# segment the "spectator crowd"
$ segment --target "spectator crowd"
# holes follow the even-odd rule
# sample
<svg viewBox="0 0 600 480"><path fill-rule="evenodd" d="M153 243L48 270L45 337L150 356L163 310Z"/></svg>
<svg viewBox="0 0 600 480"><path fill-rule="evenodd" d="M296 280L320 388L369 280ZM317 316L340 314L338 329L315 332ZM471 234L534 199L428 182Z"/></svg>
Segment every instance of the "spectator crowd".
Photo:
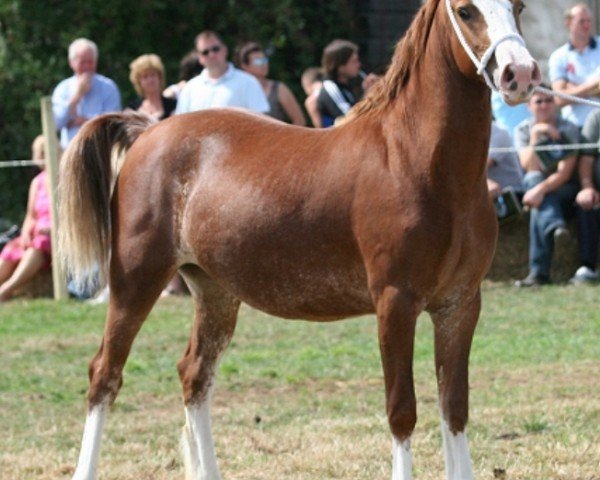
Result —
<svg viewBox="0 0 600 480"><path fill-rule="evenodd" d="M536 91L527 104L514 107L506 105L498 94L492 94L493 121L487 170L489 195L495 203L500 222L521 213L522 206L529 210L529 275L515 283L518 288L550 284L553 249L569 236L566 221L573 216L577 218L580 267L574 272L571 283L598 282L597 259L600 236L600 186L596 181L598 148L574 149L568 145L598 143L600 139L600 110ZM137 95L136 99L126 103L125 109L141 112L160 121L175 115L211 108L238 107L299 126L307 126L306 112L313 128L333 127L380 77L362 72L358 45L346 40L335 40L324 47L321 66L305 69L300 82L306 95L302 108L288 85L270 77L268 52L258 43L251 40L240 45L233 51L234 64L229 59L229 49L217 32L206 30L195 36L194 49L181 58L178 82L168 85L162 59L154 53L142 54L130 63L130 80ZM53 111L62 149L66 148L85 122L98 115L124 109L120 92L115 82L97 72L99 51L95 43L85 38L73 40L68 49L68 61L73 74L57 85L52 96ZM600 38L595 35L591 9L586 3L577 3L565 13L569 41L554 51L549 60L550 90L592 99L600 97ZM0 301L10 298L14 285L22 283L49 263L49 224L45 210L44 171L32 183L28 209L21 236L5 247L0 258ZM180 278L175 277L165 291L164 295L180 292L185 288ZM72 290L71 295L88 299L93 293ZM35 154L43 161L43 152Z"/></svg>
<svg viewBox="0 0 600 480"><path fill-rule="evenodd" d="M570 218L576 217L580 265L569 281L574 284L598 282L599 276L597 270L600 216L599 176L595 174L597 167L598 147L588 148L592 144L598 144L600 137L600 109L579 103L538 90L533 95L525 108L505 106L497 94L491 98L494 118L488 163L488 189L499 211L500 201L506 202L506 193L510 193L529 210L529 274L514 284L521 289L551 283L551 264L555 248L566 243L570 235L566 222ZM543 85L548 90L593 100L600 100L600 37L595 35L592 12L586 3L576 3L565 12L565 24L568 34L568 42L555 50L549 57L549 79L552 85ZM501 155L493 152L500 147L510 146L511 142L516 153ZM516 180L519 174L524 175L521 183ZM587 148L578 149L579 144Z"/></svg>

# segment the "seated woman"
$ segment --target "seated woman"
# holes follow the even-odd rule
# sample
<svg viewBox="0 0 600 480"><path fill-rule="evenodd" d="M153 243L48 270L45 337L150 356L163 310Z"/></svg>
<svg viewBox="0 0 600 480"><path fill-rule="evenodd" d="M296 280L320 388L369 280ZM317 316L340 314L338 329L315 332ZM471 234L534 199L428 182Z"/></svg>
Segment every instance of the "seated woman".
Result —
<svg viewBox="0 0 600 480"><path fill-rule="evenodd" d="M236 48L236 62L238 67L257 78L267 98L270 108L267 113L270 117L293 124L302 126L306 126L306 120L300 106L297 101L294 95L285 83L266 78L269 72L269 59L260 45L255 42L248 42Z"/></svg>
<svg viewBox="0 0 600 480"><path fill-rule="evenodd" d="M44 138L40 135L34 141L32 145L33 158L42 171L32 180L30 187L26 215L21 230L21 235L10 241L4 248L0 254L0 302L10 299L16 290L28 282L39 272L49 266L51 253L50 232L51 228L50 209L50 199L47 184L44 157Z"/></svg>
<svg viewBox="0 0 600 480"><path fill-rule="evenodd" d="M162 95L163 90L165 86L165 71L160 57L154 54L146 54L138 57L130 63L130 80L140 98L137 99L128 105L130 109L145 113L150 116L158 120L162 120L168 117L174 112L177 102L175 98L168 98Z"/></svg>

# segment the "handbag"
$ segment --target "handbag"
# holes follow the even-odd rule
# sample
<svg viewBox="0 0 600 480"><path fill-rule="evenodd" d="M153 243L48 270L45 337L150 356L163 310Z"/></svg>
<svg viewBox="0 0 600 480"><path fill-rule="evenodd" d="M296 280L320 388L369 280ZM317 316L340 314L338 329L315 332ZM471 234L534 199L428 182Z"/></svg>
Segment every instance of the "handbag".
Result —
<svg viewBox="0 0 600 480"><path fill-rule="evenodd" d="M500 196L496 198L494 202L498 221L500 225L502 225L516 220L522 216L523 210L520 201L512 187L506 187Z"/></svg>
<svg viewBox="0 0 600 480"><path fill-rule="evenodd" d="M549 138L543 138L535 144L535 147L556 147L548 150L536 150L536 153L540 161L543 172L547 175L554 173L557 169L560 161L571 155L577 154L577 151L561 148L561 146L570 143L561 135L560 139L556 141Z"/></svg>
<svg viewBox="0 0 600 480"><path fill-rule="evenodd" d="M12 225L9 229L5 231L0 233L0 250L8 243L13 239L20 235L20 227L17 225Z"/></svg>

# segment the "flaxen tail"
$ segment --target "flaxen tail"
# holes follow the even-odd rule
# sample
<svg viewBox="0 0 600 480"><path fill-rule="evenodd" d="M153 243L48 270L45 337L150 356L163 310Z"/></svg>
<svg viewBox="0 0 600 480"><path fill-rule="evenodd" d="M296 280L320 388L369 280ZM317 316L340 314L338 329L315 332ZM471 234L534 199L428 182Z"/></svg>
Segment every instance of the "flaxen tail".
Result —
<svg viewBox="0 0 600 480"><path fill-rule="evenodd" d="M133 112L102 115L84 124L63 155L60 167L59 188L59 229L58 233L59 251L58 257L75 282L81 286L102 286L106 282L111 238L110 202L113 182L121 167L120 163L112 160L116 156L121 156L154 121L150 117Z"/></svg>

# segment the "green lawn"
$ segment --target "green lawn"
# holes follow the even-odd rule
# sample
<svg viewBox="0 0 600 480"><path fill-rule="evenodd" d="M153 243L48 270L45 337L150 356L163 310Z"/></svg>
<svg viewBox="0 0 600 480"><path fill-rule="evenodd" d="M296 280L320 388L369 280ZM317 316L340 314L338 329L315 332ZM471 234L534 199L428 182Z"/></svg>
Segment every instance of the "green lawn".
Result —
<svg viewBox="0 0 600 480"><path fill-rule="evenodd" d="M277 320L243 305L235 337L221 363L213 405L213 428L221 470L224 479L388 479L390 475L390 436L385 416L383 388L374 316L327 324ZM469 434L476 478L600 480L600 331L599 288L554 286L535 291L517 291L506 284L485 284L484 305L471 356L471 404ZM89 306L82 303L16 300L0 306L0 479L64 479L72 475L84 421L88 363L97 348L102 334L105 306ZM100 479L175 479L184 476L177 444L183 420L179 384L175 366L186 345L192 310L189 298L168 298L159 302L138 337L125 371L125 383L107 423L100 464ZM433 363L432 327L425 314L418 324L415 364L419 419L413 440L415 479L442 479L443 469Z"/></svg>

